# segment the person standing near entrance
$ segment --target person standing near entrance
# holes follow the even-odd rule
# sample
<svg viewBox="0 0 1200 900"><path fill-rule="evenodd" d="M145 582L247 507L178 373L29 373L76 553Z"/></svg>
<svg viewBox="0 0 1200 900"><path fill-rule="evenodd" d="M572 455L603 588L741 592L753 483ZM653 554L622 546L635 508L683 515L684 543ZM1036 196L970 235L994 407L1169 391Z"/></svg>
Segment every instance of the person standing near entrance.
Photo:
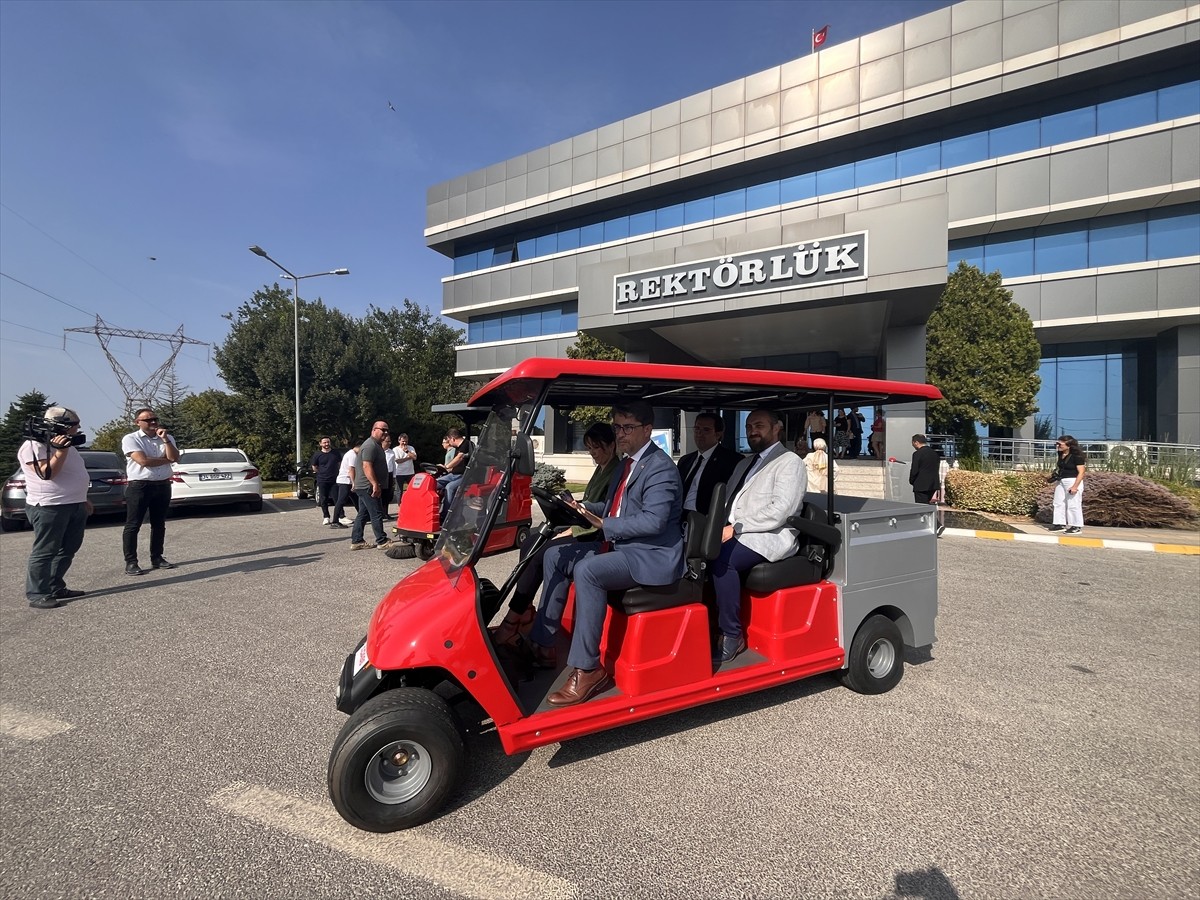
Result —
<svg viewBox="0 0 1200 900"><path fill-rule="evenodd" d="M939 488L939 458L937 452L929 445L925 434L914 434L911 440L914 452L911 460L909 482L913 489L915 503L929 504Z"/></svg>
<svg viewBox="0 0 1200 900"><path fill-rule="evenodd" d="M352 527L351 550L369 549L390 543L383 529L381 503L383 491L387 481L386 459L382 442L389 432L387 422L377 420L372 427L371 436L363 442L359 452L354 484L354 488L359 500L358 512ZM367 543L364 538L365 525L369 518L375 537L375 543Z"/></svg>
<svg viewBox="0 0 1200 900"><path fill-rule="evenodd" d="M150 408L144 407L137 410L134 419L138 429L122 438L122 451L127 460L126 521L122 536L125 574L138 577L146 572L138 564L138 536L143 519L149 514L150 524L150 563L154 569L173 569L174 565L164 558L165 522L171 498L171 465L180 458L175 441Z"/></svg>
<svg viewBox="0 0 1200 900"><path fill-rule="evenodd" d="M1061 531L1068 535L1081 534L1084 523L1082 509L1083 483L1086 472L1086 456L1075 437L1063 434L1056 442L1058 457L1056 468L1050 479L1056 482L1053 500L1053 523L1048 530Z"/></svg>
<svg viewBox="0 0 1200 900"><path fill-rule="evenodd" d="M319 443L319 449L310 460L310 466L315 475L318 500L323 516L322 525L331 525L330 512L330 502L336 504L337 477L342 455L334 450L329 437L322 437Z"/></svg>
<svg viewBox="0 0 1200 900"><path fill-rule="evenodd" d="M26 517L35 535L27 566L26 593L30 608L49 609L60 607L64 601L84 596L85 591L69 590L65 583L65 576L83 542L86 520L93 506L86 498L91 479L73 441L78 432L80 420L75 411L62 407L51 407L44 413L44 422L56 433L47 441L28 439L19 446L17 455L26 483Z"/></svg>

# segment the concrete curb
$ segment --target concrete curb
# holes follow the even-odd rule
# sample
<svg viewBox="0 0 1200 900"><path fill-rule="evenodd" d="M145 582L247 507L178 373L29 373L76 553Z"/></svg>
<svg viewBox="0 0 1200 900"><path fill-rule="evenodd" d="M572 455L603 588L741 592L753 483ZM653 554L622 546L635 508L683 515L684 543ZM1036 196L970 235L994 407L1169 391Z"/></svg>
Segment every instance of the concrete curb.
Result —
<svg viewBox="0 0 1200 900"><path fill-rule="evenodd" d="M1153 552L1200 556L1200 546L1110 539L1101 539L1072 536L1062 536L947 528L942 535L948 536L1069 546Z"/></svg>

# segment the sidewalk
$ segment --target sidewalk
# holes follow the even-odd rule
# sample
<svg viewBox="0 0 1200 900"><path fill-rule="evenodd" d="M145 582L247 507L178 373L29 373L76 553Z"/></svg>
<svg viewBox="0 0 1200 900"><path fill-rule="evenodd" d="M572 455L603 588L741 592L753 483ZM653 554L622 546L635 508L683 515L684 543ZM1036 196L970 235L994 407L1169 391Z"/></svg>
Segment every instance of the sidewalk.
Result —
<svg viewBox="0 0 1200 900"><path fill-rule="evenodd" d="M944 536L969 537L1071 546L1169 553L1200 556L1200 529L1130 528L1086 526L1082 534L1077 536L1064 536L1060 533L1048 532L1044 526L1026 519L1017 519L989 514L989 518L996 519L1017 530L1015 533L996 531L946 528Z"/></svg>

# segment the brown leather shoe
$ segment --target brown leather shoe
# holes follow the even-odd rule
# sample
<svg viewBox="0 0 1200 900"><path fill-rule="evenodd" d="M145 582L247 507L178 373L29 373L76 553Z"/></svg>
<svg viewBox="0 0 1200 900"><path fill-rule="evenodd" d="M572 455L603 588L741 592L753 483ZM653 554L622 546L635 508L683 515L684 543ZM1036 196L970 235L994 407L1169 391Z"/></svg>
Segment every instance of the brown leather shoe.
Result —
<svg viewBox="0 0 1200 900"><path fill-rule="evenodd" d="M574 668L568 678L564 687L547 698L549 704L560 707L577 704L585 701L611 686L612 682L607 672L603 667L588 671Z"/></svg>

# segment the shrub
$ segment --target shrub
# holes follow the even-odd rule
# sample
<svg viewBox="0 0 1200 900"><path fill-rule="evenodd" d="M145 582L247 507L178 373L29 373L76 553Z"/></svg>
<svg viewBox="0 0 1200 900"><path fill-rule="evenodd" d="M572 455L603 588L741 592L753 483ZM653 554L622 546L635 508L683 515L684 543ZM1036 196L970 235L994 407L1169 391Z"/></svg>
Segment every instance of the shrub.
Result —
<svg viewBox="0 0 1200 900"><path fill-rule="evenodd" d="M1187 527L1195 524L1198 515L1191 503L1162 486L1140 476L1111 472L1097 472L1087 471L1084 483L1083 511L1085 524L1100 526L1146 527ZM1052 520L1052 506L1055 485L1043 483L1038 493L1035 520L1049 524Z"/></svg>
<svg viewBox="0 0 1200 900"><path fill-rule="evenodd" d="M531 480L531 484L550 492L556 494L565 489L566 485L565 470L542 462L537 462Z"/></svg>
<svg viewBox="0 0 1200 900"><path fill-rule="evenodd" d="M952 468L946 475L947 500L956 508L1020 516L1033 516L1039 489L1046 484L1046 473L1032 472L983 472Z"/></svg>

